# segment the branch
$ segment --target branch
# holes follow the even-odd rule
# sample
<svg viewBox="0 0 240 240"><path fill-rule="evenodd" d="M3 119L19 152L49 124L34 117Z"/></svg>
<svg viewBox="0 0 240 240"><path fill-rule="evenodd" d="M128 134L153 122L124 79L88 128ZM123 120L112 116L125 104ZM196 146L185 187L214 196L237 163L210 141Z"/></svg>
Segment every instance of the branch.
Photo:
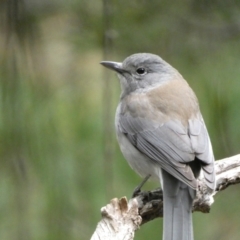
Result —
<svg viewBox="0 0 240 240"><path fill-rule="evenodd" d="M150 191L140 191L135 198L130 199L128 203L126 198L116 199L111 200L111 203L101 209L102 219L99 223L91 239L92 240L106 240L110 239L115 240L119 239L129 240L133 239L135 230L139 228L143 224L158 217L163 217L163 193L161 189L158 189ZM214 196L219 192L234 184L240 183L240 154L235 156L216 161L215 163L216 179L216 188L213 193L209 194L203 176L201 175L198 180L198 189L196 198L193 203L193 211L199 211L205 213L209 213L214 200Z"/></svg>
<svg viewBox="0 0 240 240"><path fill-rule="evenodd" d="M129 240L133 239L134 235L136 229L138 229L141 223L141 218L138 213L138 203L136 199L132 199L128 202L125 196L119 200L116 198L112 199L110 203L101 209L102 219L98 224L96 229L91 239L92 240L124 240Z"/></svg>

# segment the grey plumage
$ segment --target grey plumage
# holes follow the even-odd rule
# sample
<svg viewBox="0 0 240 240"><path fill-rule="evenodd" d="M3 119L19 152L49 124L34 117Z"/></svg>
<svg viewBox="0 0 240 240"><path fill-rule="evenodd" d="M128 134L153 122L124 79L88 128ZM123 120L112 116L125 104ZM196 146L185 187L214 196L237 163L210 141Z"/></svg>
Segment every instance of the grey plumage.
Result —
<svg viewBox="0 0 240 240"><path fill-rule="evenodd" d="M160 180L164 194L164 240L192 240L193 236L191 214L192 203L197 189L197 179L202 168L209 191L213 191L215 187L214 158L211 144L206 127L199 109L197 98L192 90L177 70L156 55L143 53L141 54L135 54L125 59L123 63L109 62L102 62L103 65L118 72L118 76L120 80L122 91L120 102L117 109L115 123L118 141L122 152L132 168L142 176L144 177L150 173L152 177Z"/></svg>

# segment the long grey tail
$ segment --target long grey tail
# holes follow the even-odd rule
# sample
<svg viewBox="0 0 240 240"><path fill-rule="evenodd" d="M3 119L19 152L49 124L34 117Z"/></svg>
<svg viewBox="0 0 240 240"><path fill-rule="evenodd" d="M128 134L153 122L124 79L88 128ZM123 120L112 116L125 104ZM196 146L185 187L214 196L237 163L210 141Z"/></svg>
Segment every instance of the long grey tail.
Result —
<svg viewBox="0 0 240 240"><path fill-rule="evenodd" d="M177 179L172 176L168 173L162 169L162 177L164 206L163 231L163 240L194 240L193 234L192 217L192 206L193 200L195 196L195 191Z"/></svg>

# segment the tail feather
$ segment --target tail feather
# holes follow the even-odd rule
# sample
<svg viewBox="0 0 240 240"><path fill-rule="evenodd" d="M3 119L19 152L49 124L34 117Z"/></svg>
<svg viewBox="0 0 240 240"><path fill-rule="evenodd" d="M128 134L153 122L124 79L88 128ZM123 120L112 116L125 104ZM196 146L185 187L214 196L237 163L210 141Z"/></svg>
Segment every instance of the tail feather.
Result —
<svg viewBox="0 0 240 240"><path fill-rule="evenodd" d="M193 196L195 196L195 191L190 188L185 184L170 175L166 171L162 170L163 192L164 205L163 232L163 240L194 240L193 234L192 217L192 210Z"/></svg>

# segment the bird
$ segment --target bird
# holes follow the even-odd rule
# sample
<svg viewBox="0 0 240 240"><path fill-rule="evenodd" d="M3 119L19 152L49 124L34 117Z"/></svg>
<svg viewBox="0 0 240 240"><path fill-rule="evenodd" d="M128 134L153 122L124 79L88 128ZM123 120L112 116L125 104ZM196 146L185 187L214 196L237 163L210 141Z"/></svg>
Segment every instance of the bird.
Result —
<svg viewBox="0 0 240 240"><path fill-rule="evenodd" d="M117 138L121 151L131 168L137 172L140 176L145 177L148 175L160 182L163 192L163 240L194 240L192 217L192 207L193 201L196 196L199 175L202 173L209 193L214 191L215 185L214 155L209 135L201 113L197 97L187 82L177 70L157 55L149 53L136 53L126 58L123 62L103 61L100 63L105 67L115 71L120 81L121 89L121 94L115 117L115 126Z"/></svg>

